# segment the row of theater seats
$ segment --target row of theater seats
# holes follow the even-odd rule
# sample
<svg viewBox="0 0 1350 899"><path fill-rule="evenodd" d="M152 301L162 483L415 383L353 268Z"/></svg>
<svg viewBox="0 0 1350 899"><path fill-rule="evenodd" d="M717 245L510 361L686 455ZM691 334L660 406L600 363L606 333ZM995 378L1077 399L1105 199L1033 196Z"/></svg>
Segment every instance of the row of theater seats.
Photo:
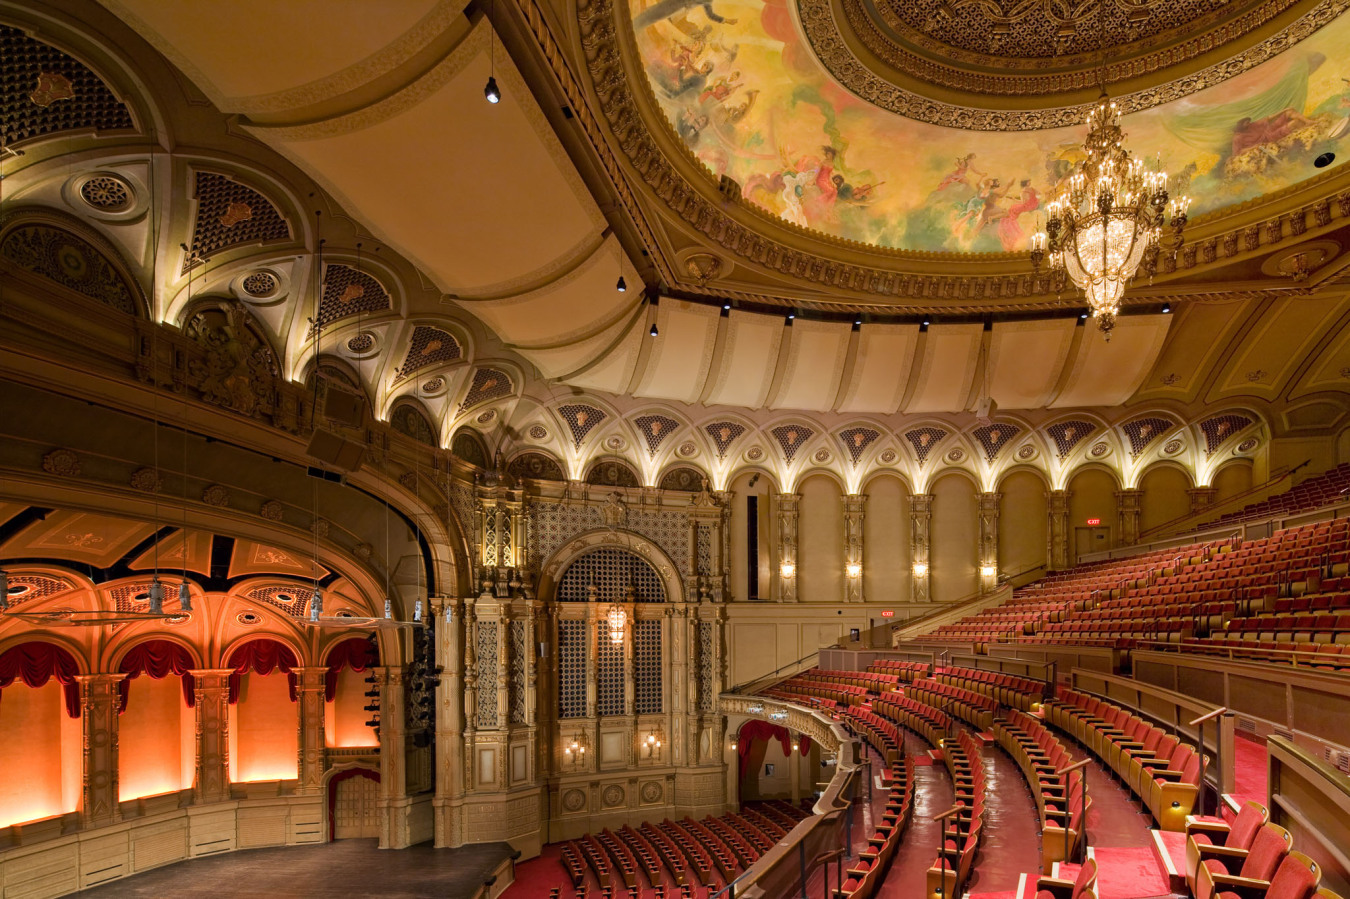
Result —
<svg viewBox="0 0 1350 899"><path fill-rule="evenodd" d="M999 704L994 700L980 693L950 684L940 682L932 677L916 681L906 690L906 695L917 701L936 708L948 710L984 731L989 728Z"/></svg>
<svg viewBox="0 0 1350 899"><path fill-rule="evenodd" d="M1085 797L1083 768L1068 770L1076 764L1064 745L1039 719L1021 711L1009 710L1005 718L994 722L992 732L999 744L1019 766L1030 788L1041 821L1043 874L1050 874L1056 862L1073 860L1084 848L1085 832L1082 825L1092 801Z"/></svg>
<svg viewBox="0 0 1350 899"><path fill-rule="evenodd" d="M1211 520L1201 527L1241 521L1256 520L1273 516L1311 510L1346 501L1343 491L1350 489L1350 464L1343 464L1320 475L1308 478L1292 488L1282 493Z"/></svg>
<svg viewBox="0 0 1350 899"><path fill-rule="evenodd" d="M1304 854L1293 850L1291 835L1284 829L1270 822L1267 809L1259 803L1247 801L1230 823L1220 819L1191 817L1187 819L1185 877L1194 899L1242 899L1255 895L1270 899L1340 899L1328 889L1319 889L1322 873L1318 864Z"/></svg>
<svg viewBox="0 0 1350 899"><path fill-rule="evenodd" d="M931 672L932 667L929 663L886 659L876 661L868 667L867 671L872 672L895 675L904 683L911 683L916 679L928 676Z"/></svg>
<svg viewBox="0 0 1350 899"><path fill-rule="evenodd" d="M835 683L809 672L795 676L767 691L765 695L777 695L787 691L795 696L821 701L813 703L809 701L803 704L834 708L840 705L856 705L864 703L875 694L866 687L851 684Z"/></svg>
<svg viewBox="0 0 1350 899"><path fill-rule="evenodd" d="M955 793L955 805L961 807L957 813L943 822L942 840L936 860L927 873L927 896L959 897L963 895L977 854L984 821L986 794L983 758L978 744L968 732L962 731L955 740L944 740L942 748L944 761L952 780Z"/></svg>
<svg viewBox="0 0 1350 899"><path fill-rule="evenodd" d="M868 849L860 853L856 863L847 870L846 879L830 893L834 899L867 899L874 894L885 876L905 828L912 817L914 769L913 760L906 757L891 763L888 768L886 805L868 840Z"/></svg>
<svg viewBox="0 0 1350 899"><path fill-rule="evenodd" d="M1163 830L1182 831L1199 794L1204 758L1195 748L1114 704L1087 694L1069 690L1045 704L1047 718L1087 747L1141 799Z"/></svg>
<svg viewBox="0 0 1350 899"><path fill-rule="evenodd" d="M933 676L935 680L977 692L994 700L999 704L1024 711L1029 711L1038 704L1046 694L1046 681L985 670L960 667L945 667L935 671Z"/></svg>
<svg viewBox="0 0 1350 899"><path fill-rule="evenodd" d="M903 681L898 673L869 669L865 671L841 671L813 668L806 672L814 681L860 687L872 693L880 693L898 689Z"/></svg>
<svg viewBox="0 0 1350 899"><path fill-rule="evenodd" d="M784 837L807 813L786 803L774 801L743 809L740 814L728 813L716 818L710 816L698 821L688 817L680 821L644 822L640 828L624 827L616 834L608 829L561 844L561 860L574 887L582 891L589 871L603 891L613 891L618 880L631 891L640 889L639 871L654 887L660 886L666 871L680 888L696 883L712 889L720 878L727 883Z"/></svg>

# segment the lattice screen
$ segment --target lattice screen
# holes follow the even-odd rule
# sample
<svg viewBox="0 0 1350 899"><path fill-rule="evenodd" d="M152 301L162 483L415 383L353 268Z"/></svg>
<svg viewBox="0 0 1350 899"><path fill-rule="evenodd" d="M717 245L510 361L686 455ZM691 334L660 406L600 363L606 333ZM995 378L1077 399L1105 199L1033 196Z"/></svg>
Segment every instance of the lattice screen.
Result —
<svg viewBox="0 0 1350 899"><path fill-rule="evenodd" d="M559 718L580 718L586 716L586 621L558 621L559 663Z"/></svg>
<svg viewBox="0 0 1350 899"><path fill-rule="evenodd" d="M597 715L602 716L613 716L625 714L624 702L623 645L614 643L609 637L605 627L602 622L599 643L597 681Z"/></svg>
<svg viewBox="0 0 1350 899"><path fill-rule="evenodd" d="M635 714L656 714L663 712L662 677L662 634L660 620L637 621L635 629Z"/></svg>
<svg viewBox="0 0 1350 899"><path fill-rule="evenodd" d="M563 574L557 589L557 600L567 602L586 602L587 588L591 583L597 588L599 603L624 602L626 588L630 583L634 586L636 602L664 602L666 597L660 577L647 561L623 549L604 547L577 558Z"/></svg>

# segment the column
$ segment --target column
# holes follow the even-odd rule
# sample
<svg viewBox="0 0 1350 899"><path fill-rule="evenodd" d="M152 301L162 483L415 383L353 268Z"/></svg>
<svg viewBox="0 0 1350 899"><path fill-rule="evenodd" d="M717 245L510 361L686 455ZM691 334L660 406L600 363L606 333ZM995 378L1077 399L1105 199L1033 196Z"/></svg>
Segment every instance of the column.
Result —
<svg viewBox="0 0 1350 899"><path fill-rule="evenodd" d="M380 806L383 812L379 848L405 848L406 823L403 819L406 794L406 674L402 668L381 666L373 669L380 687Z"/></svg>
<svg viewBox="0 0 1350 899"><path fill-rule="evenodd" d="M83 756L81 816L84 828L89 828L115 824L121 820L118 792L118 711L120 702L119 685L126 674L77 675L82 705ZM10 776L23 776L12 772Z"/></svg>
<svg viewBox="0 0 1350 899"><path fill-rule="evenodd" d="M196 743L196 765L194 787L196 804L230 800L228 709L229 678L233 669L199 669L190 671L194 678L194 700Z"/></svg>
<svg viewBox="0 0 1350 899"><path fill-rule="evenodd" d="M1069 526L1069 502L1072 492L1068 490L1052 490L1047 493L1048 520L1047 543L1047 556L1049 570L1063 570L1071 567L1071 549L1070 545L1071 533Z"/></svg>
<svg viewBox="0 0 1350 899"><path fill-rule="evenodd" d="M842 496L844 517L845 602L860 602L864 600L863 589L864 544L863 535L863 524L867 496L860 494Z"/></svg>
<svg viewBox="0 0 1350 899"><path fill-rule="evenodd" d="M1211 487L1196 487L1187 489L1187 494L1190 500L1190 510L1192 514L1197 514L1214 504L1217 494L1217 488Z"/></svg>
<svg viewBox="0 0 1350 899"><path fill-rule="evenodd" d="M298 777L297 792L301 794L312 794L321 792L323 788L322 779L326 767L325 750L325 677L328 669L322 667L296 669L299 708L298 759Z"/></svg>
<svg viewBox="0 0 1350 899"><path fill-rule="evenodd" d="M778 548L780 600L786 602L797 602L797 566L798 524L800 494L776 494L778 521Z"/></svg>
<svg viewBox="0 0 1350 899"><path fill-rule="evenodd" d="M435 616L436 662L443 672L436 690L436 759L435 796L433 800L435 836L433 845L437 848L456 846L463 842L462 835L454 833L454 806L464 795L463 779L456 774L464 770L463 723L463 688L461 647L462 607L459 599L452 597L429 597L430 613Z"/></svg>
<svg viewBox="0 0 1350 899"><path fill-rule="evenodd" d="M625 623L623 639L624 714L631 716L636 715L635 692L636 688L635 651L635 634L636 620L633 590L631 586L626 589L624 608Z"/></svg>
<svg viewBox="0 0 1350 899"><path fill-rule="evenodd" d="M978 494L979 542L979 583L981 592L988 592L997 588L998 576L998 523L1002 493L997 492Z"/></svg>
<svg viewBox="0 0 1350 899"><path fill-rule="evenodd" d="M1127 489L1115 492L1118 505L1119 529L1121 545L1135 545L1139 539L1141 503L1143 491L1139 489Z"/></svg>
<svg viewBox="0 0 1350 899"><path fill-rule="evenodd" d="M463 606L462 634L463 632L464 688L462 704L464 728L462 739L462 757L466 763L458 769L462 782L462 789L467 792L473 788L473 765L468 763L473 751L472 747L475 741L478 680L476 650L472 637L476 619L476 610L470 602L466 601Z"/></svg>
<svg viewBox="0 0 1350 899"><path fill-rule="evenodd" d="M586 623L587 682L586 687L586 718L593 720L597 718L598 702L598 652L600 639L608 639L607 634L602 635L600 631L597 587L592 584L587 587Z"/></svg>
<svg viewBox="0 0 1350 899"><path fill-rule="evenodd" d="M916 494L911 497L910 515L911 519L911 557L913 561L912 580L912 601L917 602L926 602L930 600L930 544L929 540L933 494Z"/></svg>

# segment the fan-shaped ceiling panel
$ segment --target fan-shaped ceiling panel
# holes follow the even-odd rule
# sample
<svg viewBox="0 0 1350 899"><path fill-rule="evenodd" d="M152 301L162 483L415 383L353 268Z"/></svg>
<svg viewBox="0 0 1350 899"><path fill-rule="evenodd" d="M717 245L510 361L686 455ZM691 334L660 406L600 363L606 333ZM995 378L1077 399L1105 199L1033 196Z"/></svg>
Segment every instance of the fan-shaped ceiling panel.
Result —
<svg viewBox="0 0 1350 899"><path fill-rule="evenodd" d="M853 370L839 412L894 414L902 400L909 382L911 368L919 334L918 326L909 325L875 325L865 324L861 327Z"/></svg>
<svg viewBox="0 0 1350 899"><path fill-rule="evenodd" d="M1029 409L1042 407L1052 394L1068 358L1076 323L1074 319L1063 318L1040 321L995 323L991 334L987 380L990 395L1002 409Z"/></svg>
<svg viewBox="0 0 1350 899"><path fill-rule="evenodd" d="M719 363L712 377L712 385L707 397L709 403L757 408L763 405L769 391L784 335L784 319L777 317L732 310L729 315Z"/></svg>
<svg viewBox="0 0 1350 899"><path fill-rule="evenodd" d="M715 306L668 300L658 307L657 323L660 335L654 344L641 380L635 393L639 396L688 402L697 402L710 366L718 330L719 310Z"/></svg>
<svg viewBox="0 0 1350 899"><path fill-rule="evenodd" d="M978 361L983 329L981 324L936 325L929 326L923 346L923 360L915 391L906 408L906 412L931 412L960 410L965 408Z"/></svg>
<svg viewBox="0 0 1350 899"><path fill-rule="evenodd" d="M1070 363L1071 368L1065 388L1050 405L1056 407L1115 405L1123 404L1139 387L1155 363L1173 319L1170 315L1146 315L1120 318L1108 342L1087 322Z"/></svg>
<svg viewBox="0 0 1350 899"><path fill-rule="evenodd" d="M815 411L829 411L834 405L851 334L851 327L846 323L799 320L795 321L788 338L787 357L780 384L770 404L773 409L793 409Z"/></svg>

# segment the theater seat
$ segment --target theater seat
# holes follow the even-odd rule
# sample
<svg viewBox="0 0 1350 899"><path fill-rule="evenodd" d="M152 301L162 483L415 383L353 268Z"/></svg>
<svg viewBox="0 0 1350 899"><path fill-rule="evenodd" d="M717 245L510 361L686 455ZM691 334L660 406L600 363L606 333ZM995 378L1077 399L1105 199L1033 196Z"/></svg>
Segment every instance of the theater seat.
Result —
<svg viewBox="0 0 1350 899"><path fill-rule="evenodd" d="M1094 895L1098 871L1096 858L1089 858L1079 868L1077 875L1073 881L1044 877L1038 878L1037 885L1036 899L1083 899Z"/></svg>
<svg viewBox="0 0 1350 899"><path fill-rule="evenodd" d="M1218 845L1234 849L1249 849L1259 830L1269 819L1268 809L1258 803L1250 801L1244 804L1231 824L1217 820L1189 817L1186 823L1186 865L1185 872L1188 885L1193 893L1200 859L1199 845Z"/></svg>
<svg viewBox="0 0 1350 899"><path fill-rule="evenodd" d="M1231 891L1244 884L1239 881L1267 881L1275 872L1291 845L1291 837L1284 828L1269 823L1262 826L1248 851L1216 846L1199 847L1201 862L1197 872L1196 885L1192 895L1197 899L1211 899L1224 890Z"/></svg>
<svg viewBox="0 0 1350 899"><path fill-rule="evenodd" d="M1257 881L1238 884L1237 889L1224 891L1218 894L1220 899L1247 899L1254 895L1261 895L1268 899L1312 899L1320 883L1321 873L1319 866L1303 853L1291 851L1284 858L1268 884Z"/></svg>

